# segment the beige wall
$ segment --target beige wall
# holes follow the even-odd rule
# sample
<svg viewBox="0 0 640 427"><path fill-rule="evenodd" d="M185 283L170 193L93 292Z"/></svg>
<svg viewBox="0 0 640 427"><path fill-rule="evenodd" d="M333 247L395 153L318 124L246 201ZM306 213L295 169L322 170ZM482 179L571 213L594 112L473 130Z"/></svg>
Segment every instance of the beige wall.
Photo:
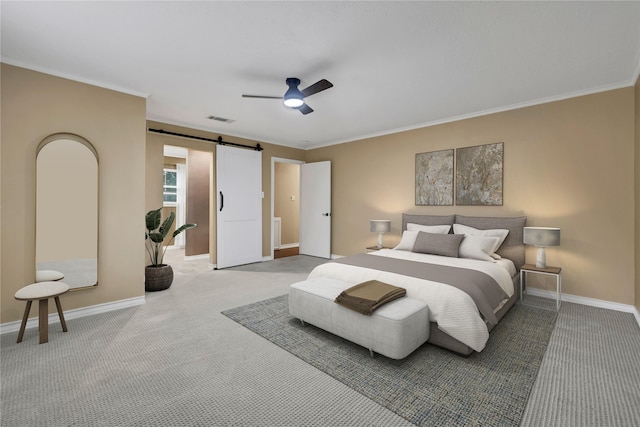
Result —
<svg viewBox="0 0 640 427"><path fill-rule="evenodd" d="M145 133L145 138L147 138L146 145L145 184L146 189L145 196L145 212L157 209L163 206L163 184L164 154L162 144L153 144L148 138L149 133Z"/></svg>
<svg viewBox="0 0 640 427"><path fill-rule="evenodd" d="M563 267L563 291L570 294L628 304L634 304L635 257L634 248L634 89L626 88L374 138L307 151L306 162L332 160L332 253L342 255L354 254L375 243L376 236L369 232L369 219L392 219L392 232L385 236L385 245L399 242L402 212L433 214L459 213L469 215L498 216L526 215L530 226L552 226L562 228L562 246L547 249L547 264ZM499 207L448 206L438 207L415 206L415 153L471 146L504 141L504 205ZM536 286L555 290L555 282L537 281ZM535 260L535 248L527 248L527 261Z"/></svg>
<svg viewBox="0 0 640 427"><path fill-rule="evenodd" d="M8 65L2 63L1 100L1 208L1 258L0 288L1 310L0 323L20 320L25 304L14 299L15 291L35 280L35 157L37 144L51 134L64 132L76 134L88 140L96 149L99 157L99 217L99 284L97 288L73 291L61 298L65 310L95 305L144 295L144 241L141 233L144 228L145 172L145 99Z"/></svg>
<svg viewBox="0 0 640 427"><path fill-rule="evenodd" d="M210 238L209 240L210 226L211 194L215 194L214 190L211 186L213 165L211 152L189 149L187 157L187 168L186 215L186 223L191 223L199 225L196 228L187 230L185 250L185 256L191 256L209 254L210 248Z"/></svg>
<svg viewBox="0 0 640 427"><path fill-rule="evenodd" d="M164 144L212 152L214 168L212 175L212 189L216 188L215 176L216 144L209 142L149 132L147 136L147 207L156 205L162 202L162 176L158 181L155 177L163 170L162 155ZM262 205L262 256L271 256L271 161L272 157L296 160L304 160L305 151L277 145L259 142L262 148L262 190L265 195ZM256 145L257 141L173 125L151 121L147 121L147 127L212 139L217 139L219 135L226 141L252 146ZM210 243L212 250L210 254L211 263L216 263L215 206L212 207L212 224L210 236ZM213 197L211 203L215 205L216 201Z"/></svg>
<svg viewBox="0 0 640 427"><path fill-rule="evenodd" d="M636 255L635 284L636 297L635 301L636 309L640 312L640 77L637 78L635 88L635 121L636 125L635 134L635 155L635 222Z"/></svg>
<svg viewBox="0 0 640 427"><path fill-rule="evenodd" d="M281 244L294 244L299 243L299 215L300 209L299 200L300 166L297 164L279 162L274 163L274 217L281 217Z"/></svg>

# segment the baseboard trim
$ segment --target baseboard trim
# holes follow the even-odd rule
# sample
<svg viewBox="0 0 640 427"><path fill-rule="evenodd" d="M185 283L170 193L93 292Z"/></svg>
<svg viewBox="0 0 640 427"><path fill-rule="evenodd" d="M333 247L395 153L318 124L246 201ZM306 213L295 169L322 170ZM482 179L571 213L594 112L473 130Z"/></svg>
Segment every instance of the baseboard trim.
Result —
<svg viewBox="0 0 640 427"><path fill-rule="evenodd" d="M562 293L562 302L569 302L583 305L607 309L616 311L632 313L640 327L640 314L635 306L602 300ZM557 295L555 291L536 289L538 288L532 288L527 289L527 293L531 295L555 300Z"/></svg>
<svg viewBox="0 0 640 427"><path fill-rule="evenodd" d="M276 249L281 249L279 250L285 249L297 247L299 247L299 243L290 243L288 244L282 244L277 248L273 248Z"/></svg>
<svg viewBox="0 0 640 427"><path fill-rule="evenodd" d="M141 305L145 303L145 296L141 296L122 300L106 303L64 311L65 320L71 320L122 309ZM19 331L21 320L17 321L0 324L0 335ZM38 328L38 316L28 318L26 329ZM48 315L48 324L60 323L57 311ZM34 310L33 306L36 307L35 312L37 313L37 303L36 301L32 307L32 314Z"/></svg>

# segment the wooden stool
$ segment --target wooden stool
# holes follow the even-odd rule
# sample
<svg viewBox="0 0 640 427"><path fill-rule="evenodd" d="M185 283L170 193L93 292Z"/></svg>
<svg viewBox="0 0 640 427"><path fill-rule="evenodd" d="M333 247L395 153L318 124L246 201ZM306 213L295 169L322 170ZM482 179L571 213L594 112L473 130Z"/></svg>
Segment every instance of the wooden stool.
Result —
<svg viewBox="0 0 640 427"><path fill-rule="evenodd" d="M48 281L58 281L64 279L64 274L58 271L54 270L38 270L35 275L36 279L36 283Z"/></svg>
<svg viewBox="0 0 640 427"><path fill-rule="evenodd" d="M21 342L23 337L31 306L33 300L39 300L39 326L40 344L48 342L48 299L54 297L63 331L67 333L67 329L63 314L62 308L60 303L59 296L69 291L70 287L65 283L57 281L45 281L32 284L24 287L16 292L15 297L18 300L25 300L27 303L18 336L17 343Z"/></svg>

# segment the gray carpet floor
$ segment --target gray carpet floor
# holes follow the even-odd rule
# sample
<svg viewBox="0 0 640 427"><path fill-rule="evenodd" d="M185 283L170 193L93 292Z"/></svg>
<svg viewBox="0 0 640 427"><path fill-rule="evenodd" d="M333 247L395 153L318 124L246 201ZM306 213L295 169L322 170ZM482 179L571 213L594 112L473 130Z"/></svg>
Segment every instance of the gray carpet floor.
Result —
<svg viewBox="0 0 640 427"><path fill-rule="evenodd" d="M568 303L563 303L522 422L522 426L640 426L640 329L632 314Z"/></svg>
<svg viewBox="0 0 640 427"><path fill-rule="evenodd" d="M224 316L221 311L284 294L290 284L305 278L312 267L324 261L316 258L297 256L236 268L212 271L206 261L172 262L175 272L174 284L166 291L147 294L147 303L141 306L68 321L69 333L62 333L59 324L51 325L48 344L38 345L37 329L28 329L21 344L15 344L16 333L3 334L0 341L1 426L409 426L407 421ZM523 426L640 426L640 331L632 315L565 303L562 307L522 422Z"/></svg>

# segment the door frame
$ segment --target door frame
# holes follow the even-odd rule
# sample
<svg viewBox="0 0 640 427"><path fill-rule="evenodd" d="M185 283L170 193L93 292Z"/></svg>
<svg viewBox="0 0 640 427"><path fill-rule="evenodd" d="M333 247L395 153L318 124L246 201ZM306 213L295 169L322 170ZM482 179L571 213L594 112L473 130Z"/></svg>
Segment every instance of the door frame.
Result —
<svg viewBox="0 0 640 427"><path fill-rule="evenodd" d="M274 221L275 189L275 163L278 162L283 163L296 164L301 165L307 163L304 161L284 158L276 157L271 157L271 196L270 219L270 259L273 260L274 258L274 247L273 243L274 239L274 229L273 225ZM298 175L298 181L300 178Z"/></svg>

